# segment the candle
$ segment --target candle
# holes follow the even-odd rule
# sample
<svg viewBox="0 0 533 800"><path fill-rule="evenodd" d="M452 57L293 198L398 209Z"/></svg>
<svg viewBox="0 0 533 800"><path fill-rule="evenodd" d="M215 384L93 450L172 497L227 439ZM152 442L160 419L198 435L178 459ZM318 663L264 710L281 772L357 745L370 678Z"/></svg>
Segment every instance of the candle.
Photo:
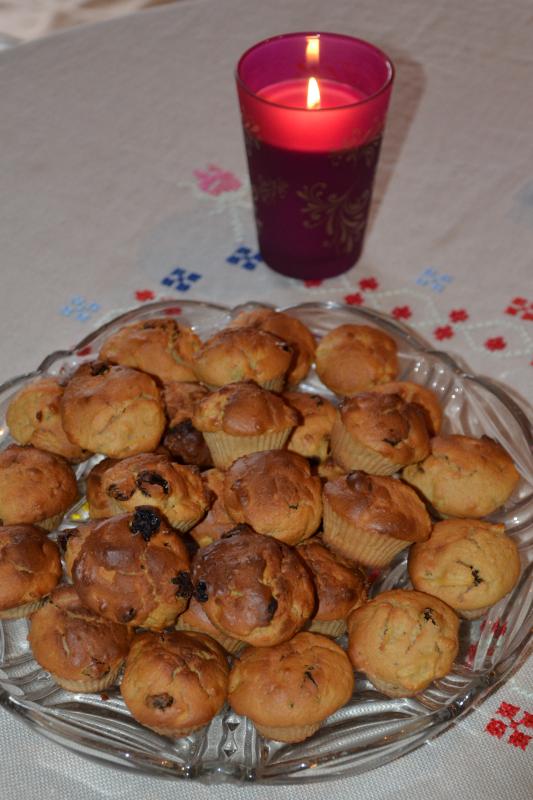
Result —
<svg viewBox="0 0 533 800"><path fill-rule="evenodd" d="M305 279L329 277L339 274L352 266L360 255L393 75L392 66L384 54L366 42L332 34L290 34L263 42L246 52L238 64L237 80L260 248L267 265L284 274Z"/></svg>

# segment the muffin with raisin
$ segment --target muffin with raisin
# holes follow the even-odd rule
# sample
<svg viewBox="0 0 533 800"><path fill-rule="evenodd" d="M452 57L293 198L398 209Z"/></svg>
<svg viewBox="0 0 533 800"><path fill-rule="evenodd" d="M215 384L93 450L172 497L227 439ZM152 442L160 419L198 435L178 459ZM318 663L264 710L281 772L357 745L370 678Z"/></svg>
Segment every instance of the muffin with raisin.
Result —
<svg viewBox="0 0 533 800"><path fill-rule="evenodd" d="M197 403L209 394L209 390L200 383L190 382L174 382L165 384L163 391L166 413L169 420L168 426L163 439L163 443L174 459L181 463L203 467L212 466L212 458L202 433L193 426L192 419Z"/></svg>

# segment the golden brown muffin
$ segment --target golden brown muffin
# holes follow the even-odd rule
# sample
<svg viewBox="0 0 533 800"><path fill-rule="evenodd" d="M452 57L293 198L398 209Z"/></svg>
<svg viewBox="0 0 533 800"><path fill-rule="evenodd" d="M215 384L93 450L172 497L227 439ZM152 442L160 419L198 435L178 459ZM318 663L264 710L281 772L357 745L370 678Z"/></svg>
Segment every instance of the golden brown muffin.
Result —
<svg viewBox="0 0 533 800"><path fill-rule="evenodd" d="M232 320L230 328L250 327L262 330L274 335L288 344L293 352L291 364L287 376L287 381L290 386L297 386L307 375L315 355L316 342L312 333L302 322L286 313L266 308L260 308L248 312L244 311Z"/></svg>
<svg viewBox="0 0 533 800"><path fill-rule="evenodd" d="M31 525L0 526L0 619L17 618L30 615L41 605L45 598L57 585L62 573L60 557L57 546L47 538L46 534L41 528Z"/></svg>
<svg viewBox="0 0 533 800"><path fill-rule="evenodd" d="M246 523L259 533L273 537L288 544L293 545L311 536L319 527L322 516L321 482L318 477L312 475L308 461L301 455L284 450L270 450L244 456L236 460L227 471L224 486L224 505L230 517L237 523Z"/></svg>
<svg viewBox="0 0 533 800"><path fill-rule="evenodd" d="M438 513L444 516L469 517L477 518L490 514L505 503L518 484L520 476L510 457L501 445L485 435L479 439L456 434L434 437L430 442L430 453L422 463L410 466L403 470L402 477L424 495Z"/></svg>
<svg viewBox="0 0 533 800"><path fill-rule="evenodd" d="M329 458L331 431L338 412L330 401L319 395L300 392L283 392L282 397L299 415L298 425L293 431L287 444L289 450L296 452L309 459L318 460L321 464Z"/></svg>
<svg viewBox="0 0 533 800"><path fill-rule="evenodd" d="M316 634L303 632L296 635L291 641L265 648L248 647L234 665L230 674L228 700L235 712L249 717L254 723L259 733L268 738L286 742L302 741L315 733L325 719L348 702L352 695L354 684L353 671L345 652L329 638Z"/></svg>
<svg viewBox="0 0 533 800"><path fill-rule="evenodd" d="M61 586L54 590L48 602L33 615L28 639L36 661L46 670L50 672L53 679L66 690L76 692L100 692L116 683L119 673L130 647L133 631L125 625L114 623L104 619L83 606L73 586Z"/></svg>
<svg viewBox="0 0 533 800"><path fill-rule="evenodd" d="M444 676L450 671L458 651L459 618L451 608L437 598L418 591L393 590L383 593L351 613L348 619L348 654L355 669L365 672L369 681L379 690L390 697L412 696L423 690L435 680Z"/></svg>
<svg viewBox="0 0 533 800"><path fill-rule="evenodd" d="M231 383L251 380L268 390L279 391L283 388L287 373L290 368L292 359L292 349L285 342L265 331L252 328L226 328L216 334L204 343L195 357L193 365L197 379L211 388L218 388Z"/></svg>
<svg viewBox="0 0 533 800"><path fill-rule="evenodd" d="M157 630L161 630L174 623L177 616L185 609L191 589L187 548L179 536L166 522L158 509L146 506L137 508L133 514L124 514L79 528L69 536L67 543L67 561L71 566L73 583L83 604L96 613L112 621ZM81 536L81 543L75 541Z"/></svg>
<svg viewBox="0 0 533 800"><path fill-rule="evenodd" d="M37 448L62 456L71 462L80 462L90 454L71 442L64 431L60 411L60 402L64 389L58 379L51 377L44 377L24 387L11 399L6 414L6 421L12 437L21 445L32 445Z"/></svg>
<svg viewBox="0 0 533 800"><path fill-rule="evenodd" d="M365 575L356 565L345 560L331 552L322 542L319 537L314 537L298 545L297 551L311 572L314 582L317 595L318 605L309 627L309 631L336 637L341 636L346 630L346 618L351 611L366 602L367 596Z"/></svg>
<svg viewBox="0 0 533 800"><path fill-rule="evenodd" d="M297 422L297 413L292 409L277 395L250 381L232 384L213 392L198 404L192 421L195 427L203 433L212 455L215 466L225 468L240 456L259 451L282 448Z"/></svg>
<svg viewBox="0 0 533 800"><path fill-rule="evenodd" d="M112 366L102 362L91 362L83 365L76 371L67 384L61 402L61 410L64 429L70 440L85 449L114 458L122 458L142 452L150 452L158 446L165 427L165 417L160 392L153 378L146 374L128 367Z"/></svg>
<svg viewBox="0 0 533 800"><path fill-rule="evenodd" d="M451 519L436 523L428 541L414 545L409 554L409 574L414 588L440 598L462 616L471 619L481 616L511 590L517 582L520 574L520 558L515 542L506 535L504 526L473 519Z"/></svg>
<svg viewBox="0 0 533 800"><path fill-rule="evenodd" d="M197 430L192 423L193 414L197 403L209 394L209 390L200 384L192 382L172 382L164 386L163 395L169 423L163 441L165 446L176 460L181 463L206 467L212 466L212 458L202 433Z"/></svg>
<svg viewBox="0 0 533 800"><path fill-rule="evenodd" d="M270 537L255 533L245 526L238 526L234 531L205 548L200 548L193 561L192 576L196 598L202 603L206 614L214 625L227 635L257 646L266 646L287 640L302 628L313 612L315 605L315 593L312 580L302 560L292 548Z"/></svg>
<svg viewBox="0 0 533 800"><path fill-rule="evenodd" d="M62 516L78 497L78 490L75 476L71 467L62 457L28 446L10 445L0 453L0 525L37 524L50 531L58 524Z"/></svg>
<svg viewBox="0 0 533 800"><path fill-rule="evenodd" d="M415 463L425 458L429 451L429 436L422 411L417 404L406 403L398 394L381 394L368 392L359 394L344 401L340 408L340 412L333 426L331 438L331 448L333 459L347 470L361 469L369 473L379 475L390 475L409 464Z"/></svg>
<svg viewBox="0 0 533 800"><path fill-rule="evenodd" d="M245 643L224 634L211 622L206 614L202 604L195 597L191 597L188 608L178 619L176 625L176 630L190 631L194 631L206 634L216 641L228 652L235 654L242 650L245 645Z"/></svg>
<svg viewBox="0 0 533 800"><path fill-rule="evenodd" d="M319 378L329 389L337 394L347 396L373 389L376 385L388 382L396 379L398 370L397 355L397 347L395 341L384 332L372 327L364 325L345 324L333 329L319 342L316 352L316 368Z"/></svg>
<svg viewBox="0 0 533 800"><path fill-rule="evenodd" d="M362 472L355 472L326 483L323 493L324 511L324 531L322 536L326 545L341 556L370 567L384 567L401 551L414 542L425 541L430 535L431 521L423 503L412 489L394 478L367 475Z"/></svg>
<svg viewBox="0 0 533 800"><path fill-rule="evenodd" d="M201 344L200 339L191 329L169 318L157 318L141 321L125 326L114 333L104 342L99 354L100 360L137 369L159 378L162 382L179 381L194 381L194 373L192 367L192 361Z"/></svg>
<svg viewBox="0 0 533 800"><path fill-rule="evenodd" d="M108 517L130 511L141 505L157 507L163 513L171 526L183 532L187 531L205 515L209 505L209 498L197 468L180 465L172 462L168 456L147 453L129 457L109 466L100 477L100 483L96 499L96 507L92 503L92 485L88 485L87 494L91 518ZM107 504L102 501L105 496Z"/></svg>
<svg viewBox="0 0 533 800"><path fill-rule="evenodd" d="M430 436L437 435L440 431L442 424L443 412L436 394L428 388L419 384L408 381L395 381L374 387L373 392L389 394L398 394L406 403L415 403L423 410L426 424Z"/></svg>
<svg viewBox="0 0 533 800"><path fill-rule="evenodd" d="M224 654L219 645L207 636L199 633L173 631L161 634L143 633L135 638L126 662L125 672L121 685L121 692L128 709L139 723L163 735L174 737L184 736L208 724L224 705L226 699L229 668Z"/></svg>
<svg viewBox="0 0 533 800"><path fill-rule="evenodd" d="M235 527L234 521L228 514L225 507L223 497L225 473L221 470L215 468L202 473L202 477L207 492L211 498L211 505L205 517L189 531L191 537L195 540L199 547L204 547L219 539Z"/></svg>
<svg viewBox="0 0 533 800"><path fill-rule="evenodd" d="M88 474L86 480L86 495L89 512L91 517L95 519L101 519L112 515L109 508L109 498L103 488L103 484L102 479L105 472L112 466L120 462L116 459L104 458L93 467Z"/></svg>

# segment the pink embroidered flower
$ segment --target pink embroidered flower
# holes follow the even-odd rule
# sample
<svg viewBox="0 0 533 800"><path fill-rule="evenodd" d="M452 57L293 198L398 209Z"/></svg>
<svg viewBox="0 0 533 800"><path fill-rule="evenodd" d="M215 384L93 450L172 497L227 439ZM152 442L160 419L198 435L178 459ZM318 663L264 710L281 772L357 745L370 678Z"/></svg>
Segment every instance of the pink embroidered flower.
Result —
<svg viewBox="0 0 533 800"><path fill-rule="evenodd" d="M412 312L408 304L403 306L396 306L391 312L393 317L399 320L404 319L408 319L412 316Z"/></svg>
<svg viewBox="0 0 533 800"><path fill-rule="evenodd" d="M154 299L155 295L153 291L149 290L139 290L135 292L135 296L138 301L143 302Z"/></svg>
<svg viewBox="0 0 533 800"><path fill-rule="evenodd" d="M447 326L443 326L437 327L434 331L434 335L436 339L441 340L452 338L454 334L453 330L450 325L445 325Z"/></svg>
<svg viewBox="0 0 533 800"><path fill-rule="evenodd" d="M449 315L451 321L454 323L465 321L470 317L465 309L457 309L451 311Z"/></svg>
<svg viewBox="0 0 533 800"><path fill-rule="evenodd" d="M194 174L199 188L212 196L218 196L225 192L236 191L242 186L241 182L233 173L224 170L213 164L209 164L206 170L194 170Z"/></svg>
<svg viewBox="0 0 533 800"><path fill-rule="evenodd" d="M507 344L504 338L500 336L490 338L485 341L485 347L491 351L502 350L506 348Z"/></svg>
<svg viewBox="0 0 533 800"><path fill-rule="evenodd" d="M362 295L359 293L354 293L345 296L344 300L346 304L351 305L362 305L364 301Z"/></svg>
<svg viewBox="0 0 533 800"><path fill-rule="evenodd" d="M308 288L318 287L322 284L322 280L320 279L309 279L304 281L304 285Z"/></svg>
<svg viewBox="0 0 533 800"><path fill-rule="evenodd" d="M373 291L377 289L379 285L378 281L375 278L371 277L369 278L364 278L359 281L359 286L362 291L369 290Z"/></svg>
<svg viewBox="0 0 533 800"><path fill-rule="evenodd" d="M507 729L507 727L503 721L492 718L486 726L485 730L493 736L495 736L500 739L503 737Z"/></svg>

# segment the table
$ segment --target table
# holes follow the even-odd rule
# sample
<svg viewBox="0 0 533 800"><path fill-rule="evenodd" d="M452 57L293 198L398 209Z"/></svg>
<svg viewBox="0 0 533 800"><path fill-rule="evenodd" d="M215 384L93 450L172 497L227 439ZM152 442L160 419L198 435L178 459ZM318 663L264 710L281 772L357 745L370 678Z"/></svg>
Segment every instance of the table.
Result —
<svg viewBox="0 0 533 800"><path fill-rule="evenodd" d="M433 345L465 360L473 371L491 376L524 400L531 394L533 295L530 260L533 249L533 180L526 167L533 162L533 107L529 101L533 16L527 0L513 0L503 13L501 4L487 0L482 8L455 0L437 5L411 0L392 5L383 0L285 1L252 4L243 0L182 0L178 4L24 45L0 56L2 131L0 234L2 261L0 332L3 342L2 375L32 370L49 351L71 345L119 310L158 297L201 299L231 304L257 299L277 304L329 299L383 310L411 325ZM370 39L390 54L399 70L382 153L370 230L363 257L355 269L332 281L302 284L269 271L257 253L232 71L238 55L256 40L279 32L304 29L337 30ZM409 756L365 776L305 788L217 787L217 795L284 798L359 795L369 798L529 798L532 794L533 663L531 658L510 681L450 732ZM215 790L199 785L179 785L104 768L47 742L0 709L0 739L4 761L0 784L2 798L121 798L174 797L177 790L199 799Z"/></svg>

